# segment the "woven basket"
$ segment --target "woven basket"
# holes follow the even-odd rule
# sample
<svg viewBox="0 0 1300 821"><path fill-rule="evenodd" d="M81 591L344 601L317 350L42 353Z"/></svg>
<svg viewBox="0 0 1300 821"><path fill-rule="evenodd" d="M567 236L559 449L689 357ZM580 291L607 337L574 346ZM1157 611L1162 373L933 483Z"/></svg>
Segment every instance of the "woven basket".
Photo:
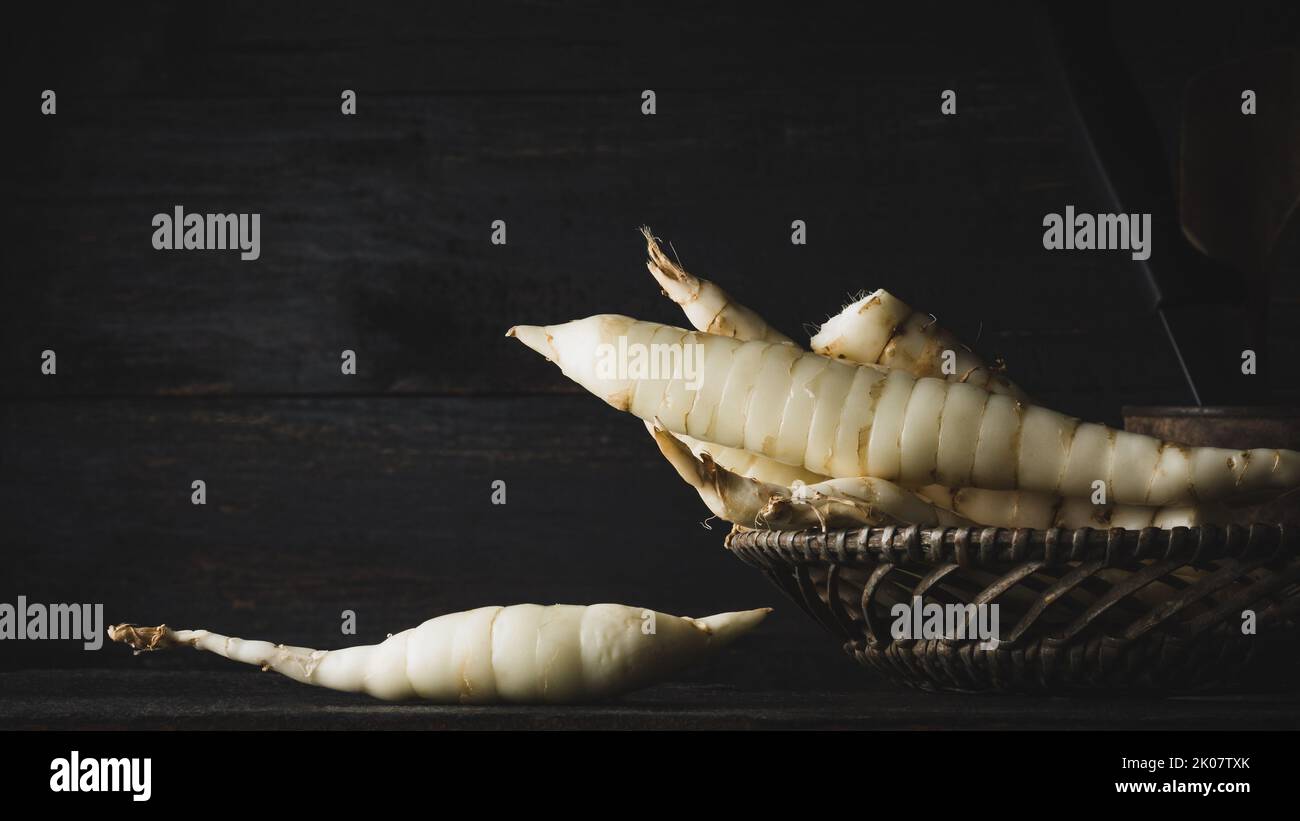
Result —
<svg viewBox="0 0 1300 821"><path fill-rule="evenodd" d="M1258 524L1241 526L1129 530L882 527L824 532L733 530L725 542L731 553L757 568L835 636L851 656L900 683L928 690L1034 692L1139 691L1165 694L1247 689L1266 690L1293 688L1300 680L1300 527ZM924 605L998 605L998 642L984 642L970 629L968 638L894 637L895 604L913 604L916 598ZM1244 633L1246 610L1254 612L1254 634Z"/></svg>

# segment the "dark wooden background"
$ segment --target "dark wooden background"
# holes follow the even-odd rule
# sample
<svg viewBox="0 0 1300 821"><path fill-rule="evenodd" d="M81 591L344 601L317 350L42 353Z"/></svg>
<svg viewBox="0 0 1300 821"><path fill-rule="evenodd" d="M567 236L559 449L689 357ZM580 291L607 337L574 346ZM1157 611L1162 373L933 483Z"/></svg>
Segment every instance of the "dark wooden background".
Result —
<svg viewBox="0 0 1300 821"><path fill-rule="evenodd" d="M1034 7L1002 4L883 12L873 3L838 7L611 3L267 4L233 2L61 10L14 17L4 32L4 242L0 244L0 600L104 602L107 620L209 627L243 635L328 646L375 639L439 613L495 603L617 601L690 615L769 604L779 610L758 633L696 676L759 688L876 686L816 626L720 547L724 529L700 527L706 511L662 462L637 421L579 393L552 367L502 335L508 327L613 311L681 324L645 271L638 225L651 224L691 270L718 280L793 336L837 310L850 292L883 286L939 318L987 355L1005 357L1015 377L1048 405L1117 425L1122 404L1186 403L1184 386L1128 254L1044 252L1041 218L1066 206L1107 211L1088 178L1064 99L1045 71ZM1176 145L1181 86L1199 68L1297 35L1294 4L1121 8L1118 38L1171 147ZM153 252L150 217L179 203L191 210L262 213L262 259L243 263L234 252ZM132 657L119 647L86 654L73 642L4 642L0 668L96 666L191 667L215 661ZM1297 351L1300 289L1289 275L1275 289L1273 354ZM1278 402L1300 398L1295 369L1275 384ZM958 117L939 116L939 93L958 91ZM340 636L341 610L358 612L358 637ZM39 115L39 92L57 90L58 115ZM789 244L790 220L807 220L808 245ZM57 350L58 376L40 375L40 351ZM355 118L338 112L343 88L360 95ZM358 352L358 375L339 374L342 349ZM190 505L191 480L207 481L208 505ZM494 219L508 222L508 246L489 244ZM508 505L489 504L492 480L507 481ZM658 114L639 113L644 88L657 91Z"/></svg>

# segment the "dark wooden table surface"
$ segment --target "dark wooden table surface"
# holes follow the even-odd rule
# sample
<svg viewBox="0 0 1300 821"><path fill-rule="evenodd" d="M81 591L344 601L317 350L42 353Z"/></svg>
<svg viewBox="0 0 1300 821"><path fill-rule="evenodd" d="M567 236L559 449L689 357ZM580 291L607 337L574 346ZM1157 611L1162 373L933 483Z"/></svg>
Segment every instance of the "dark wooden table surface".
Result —
<svg viewBox="0 0 1300 821"><path fill-rule="evenodd" d="M154 730L229 729L506 730L529 729L841 729L886 730L937 729L967 730L1002 729L1268 730L1300 728L1300 697L1293 695L1241 695L1161 699L1033 697L925 693L895 688L826 691L818 688L768 689L705 683L661 685L609 703L573 706L452 706L380 703L363 696L315 690L269 674L242 672L47 670L0 673L0 729Z"/></svg>

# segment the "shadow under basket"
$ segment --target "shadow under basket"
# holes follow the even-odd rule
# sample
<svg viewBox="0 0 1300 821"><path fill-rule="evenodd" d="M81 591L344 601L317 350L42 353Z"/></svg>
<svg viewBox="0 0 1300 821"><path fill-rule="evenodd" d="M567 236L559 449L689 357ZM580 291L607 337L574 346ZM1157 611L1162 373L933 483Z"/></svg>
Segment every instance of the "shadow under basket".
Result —
<svg viewBox="0 0 1300 821"><path fill-rule="evenodd" d="M883 527L827 531L769 531L736 529L725 539L728 550L760 571L839 640L848 654L897 682L922 689L943 691L1188 693L1290 690L1300 683L1300 527L1270 524L1132 530ZM893 628L904 623L923 627L936 612L948 617L942 637L927 629L907 635ZM997 642L984 641L991 627L996 612Z"/></svg>

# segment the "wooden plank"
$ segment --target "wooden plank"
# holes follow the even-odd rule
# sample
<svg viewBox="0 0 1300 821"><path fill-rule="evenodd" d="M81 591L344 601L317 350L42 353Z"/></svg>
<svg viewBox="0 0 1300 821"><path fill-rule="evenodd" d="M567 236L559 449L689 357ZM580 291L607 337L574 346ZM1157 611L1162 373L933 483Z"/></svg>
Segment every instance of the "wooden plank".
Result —
<svg viewBox="0 0 1300 821"><path fill-rule="evenodd" d="M1016 698L930 693L874 685L864 677L857 688L838 690L805 682L786 689L773 686L767 674L721 686L715 676L731 673L727 661L703 668L704 682L664 684L602 704L554 706L499 705L490 707L381 703L363 696L312 689L271 674L223 670L159 669L163 655L132 659L132 670L47 670L1 674L0 729L360 729L364 730L641 729L956 729L979 730L1012 729L1296 729L1298 700L1292 695L1164 699L1140 698ZM748 655L761 651L758 640L746 640ZM780 676L781 665L769 665L765 673Z"/></svg>
<svg viewBox="0 0 1300 821"><path fill-rule="evenodd" d="M663 461L639 423L585 397L524 399L177 399L10 402L0 410L0 514L6 544L3 601L103 602L106 622L186 624L320 647L373 641L435 615L490 604L616 601L687 615L769 605L781 611L762 630L794 675L856 678L860 673L833 641L756 573L721 549L725 527L700 528L707 511ZM131 663L120 647L84 652L76 642L6 641L0 665L98 666ZM207 482L207 506L191 505L191 480ZM507 505L490 504L491 481L506 481ZM341 612L357 613L357 636L341 635Z"/></svg>
<svg viewBox="0 0 1300 821"><path fill-rule="evenodd" d="M292 6L271 7L246 0L203 9L165 3L113 11L34 9L15 14L6 47L21 58L14 66L70 88L89 80L118 96L190 97L199 89L218 97L274 96L347 88L381 91L585 90L595 88L638 88L646 77L665 88L714 88L777 84L798 85L803 79L844 83L846 74L864 68L883 77L903 73L909 63L944 71L978 61L1013 64L1016 54L971 34L976 30L1020 51L1030 48L1027 17L1014 13L997 20L984 8L947 8L939 21L929 9L835 6L830 15L737 3L646 6L592 2L479 2L421 7L379 2L363 9L339 0L315 3L310 10Z"/></svg>
<svg viewBox="0 0 1300 821"><path fill-rule="evenodd" d="M736 22L725 14L683 18L670 26L704 25L676 43L676 56L642 72L620 62L598 71L608 50L627 50L627 31L590 8L507 15L500 36L445 35L444 49L470 49L503 66L471 89L431 81L409 49L431 35L432 18L418 19L392 44L359 20L356 38L339 40L336 23L304 21L299 33L273 11L265 26L227 25L238 12L215 11L209 35L157 84L138 82L154 61L175 55L158 40L129 66L71 77L58 118L27 117L13 130L25 160L5 171L16 193L2 208L19 241L0 249L8 278L0 311L0 396L549 392L573 389L499 336L510 325L612 311L679 323L644 272L636 226L648 222L673 244L687 266L719 280L794 336L835 310L848 292L883 285L944 320L989 356L1001 355L1035 395L1081 415L1117 421L1119 404L1181 401L1181 381L1124 254L1058 255L1041 250L1042 214L1091 200L1066 133L1062 106L1045 84L1019 23L977 48L945 27L924 35L887 33L878 25L831 34L760 14L726 57L707 38ZM222 252L155 252L149 246L151 216L179 203L193 209L262 213L264 250L256 263ZM545 34L577 16L592 17L573 37L599 46L576 52L587 83L566 85L554 76L521 87L510 72L554 55ZM356 119L339 116L327 83L326 59L374 73ZM731 67L697 72L699 81L647 79L699 59ZM937 116L937 91L960 86L960 117ZM636 88L660 83L657 116L640 116ZM344 378L336 364L345 347L359 352L360 373ZM50 347L61 356L56 379L39 374L39 354ZM789 244L789 223L807 220L810 245ZM507 220L509 245L489 244L491 220ZM39 84L44 56L14 79ZM536 16L550 21L528 38L518 34ZM778 33L789 49L771 58Z"/></svg>
<svg viewBox="0 0 1300 821"><path fill-rule="evenodd" d="M680 323L644 271L636 225L647 221L669 239L689 267L713 276L793 335L834 311L848 292L882 284L944 319L989 355L1005 355L1019 378L1038 393L1085 384L1130 402L1170 401L1179 379L1123 259L1049 254L1040 248L1038 223L1065 198L1081 202L1053 165L1019 162L1026 131L1040 127L1033 116L986 125L957 126L970 153L952 154L937 119L909 134L866 117L783 144L748 127L755 111L772 111L786 124L826 121L842 98L823 91L793 113L771 92L753 92L728 102L700 93L676 100L693 114L685 124L607 117L608 100L517 98L506 106L461 99L429 104L380 103L409 126L365 123L324 136L302 109L283 115L295 128L262 111L249 122L213 134L210 113L197 103L156 105L129 131L110 138L112 107L100 105L101 120L62 132L63 158L77 156L80 173L51 160L50 173L60 186L32 183L15 220L26 227L10 264L24 274L9 281L0 332L11 355L0 361L0 387L7 395L550 391L570 388L500 336L516 321L557 321L607 310ZM220 252L158 253L149 248L150 216L178 204L263 213L264 256L251 264ZM808 220L811 242L804 248L788 243L791 217ZM57 379L39 374L39 355L49 347L61 356ZM238 122L260 104L231 102L216 118ZM509 245L491 246L488 225L495 218L507 219ZM338 373L341 350L357 350L360 366L355 378ZM516 133L519 122L533 122L537 149ZM1061 386L1058 370L1083 376ZM1139 365L1130 351L1151 351Z"/></svg>

